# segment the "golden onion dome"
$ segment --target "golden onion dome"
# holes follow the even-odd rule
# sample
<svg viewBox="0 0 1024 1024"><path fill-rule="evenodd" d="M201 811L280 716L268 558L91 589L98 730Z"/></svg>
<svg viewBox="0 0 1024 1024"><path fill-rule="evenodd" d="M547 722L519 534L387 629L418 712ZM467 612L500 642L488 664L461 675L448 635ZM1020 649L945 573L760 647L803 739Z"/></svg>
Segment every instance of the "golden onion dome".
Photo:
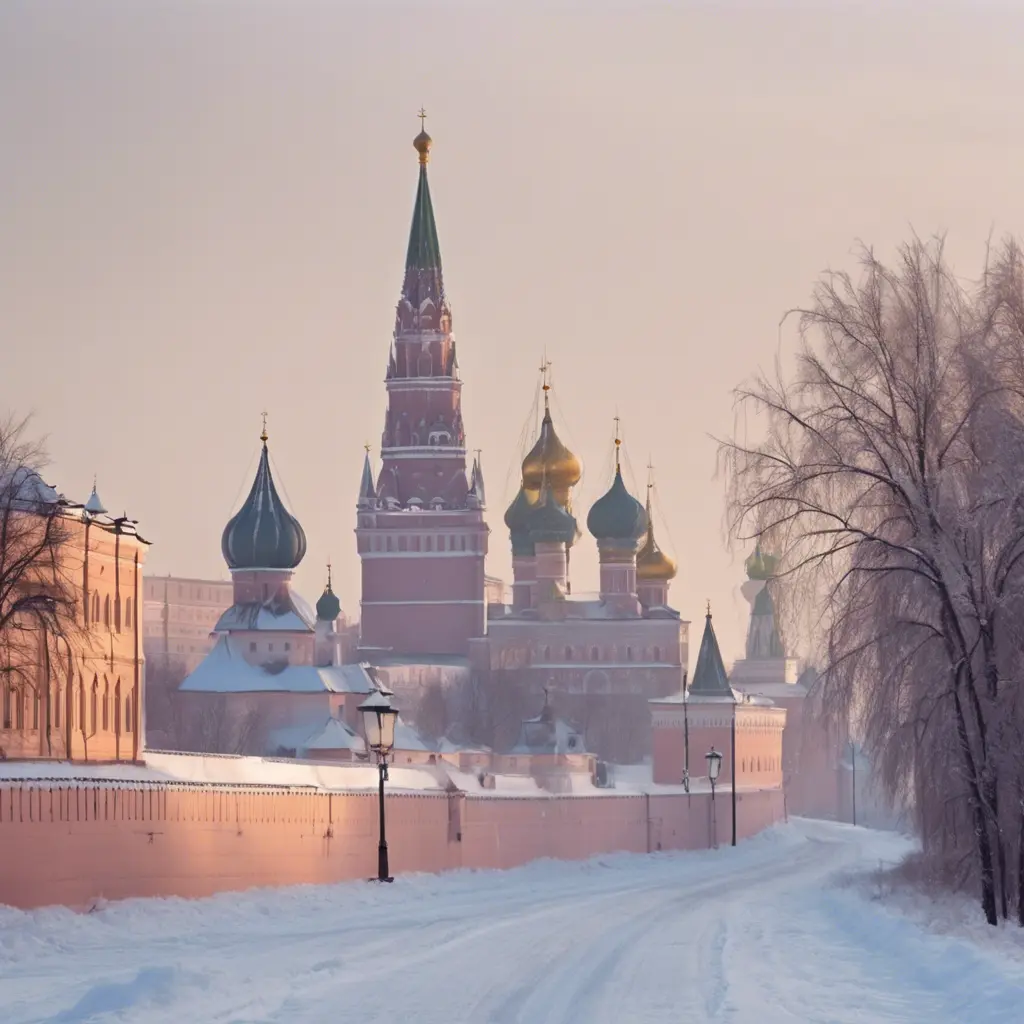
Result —
<svg viewBox="0 0 1024 1024"><path fill-rule="evenodd" d="M647 531L645 540L636 557L636 570L638 582L667 582L675 578L677 571L677 563L660 549L654 536L653 518L650 497L648 497L647 508Z"/></svg>
<svg viewBox="0 0 1024 1024"><path fill-rule="evenodd" d="M546 407L539 438L522 462L522 486L531 496L539 495L543 487L548 486L560 505L567 507L570 489L578 483L582 474L582 465L578 457L567 448L555 432L549 409Z"/></svg>
<svg viewBox="0 0 1024 1024"><path fill-rule="evenodd" d="M415 138L413 142L414 147L419 154L420 163L425 164L428 162L430 149L432 145L432 137L424 130L422 130Z"/></svg>

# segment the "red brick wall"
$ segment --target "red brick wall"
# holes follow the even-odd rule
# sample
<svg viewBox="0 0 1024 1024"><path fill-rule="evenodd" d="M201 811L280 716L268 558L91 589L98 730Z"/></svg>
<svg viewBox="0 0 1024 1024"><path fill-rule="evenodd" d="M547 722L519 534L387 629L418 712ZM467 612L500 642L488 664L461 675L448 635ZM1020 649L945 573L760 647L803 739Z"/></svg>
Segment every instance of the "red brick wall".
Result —
<svg viewBox="0 0 1024 1024"><path fill-rule="evenodd" d="M368 877L376 873L377 805L375 794L338 794L253 787L167 785L102 787L86 783L53 787L36 784L0 785L0 902L24 908L57 903L81 908L97 897L169 896L198 897L221 891L304 883L324 883ZM711 845L708 795L616 795L525 798L395 793L387 796L387 826L392 872L439 871L456 868L508 868L541 857L575 859L613 851L701 848ZM737 807L740 838L751 835L782 817L781 790L740 794ZM719 843L727 843L732 833L727 794L721 794L717 808Z"/></svg>

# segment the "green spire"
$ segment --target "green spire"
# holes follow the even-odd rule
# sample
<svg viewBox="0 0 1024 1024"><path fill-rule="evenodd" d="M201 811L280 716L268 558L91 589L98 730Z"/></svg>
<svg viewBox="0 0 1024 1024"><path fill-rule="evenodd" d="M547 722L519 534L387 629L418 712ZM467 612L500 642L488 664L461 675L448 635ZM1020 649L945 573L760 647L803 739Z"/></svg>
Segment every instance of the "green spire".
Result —
<svg viewBox="0 0 1024 1024"><path fill-rule="evenodd" d="M406 271L441 271L441 259L436 226L429 187L426 163L421 163L406 261Z"/></svg>

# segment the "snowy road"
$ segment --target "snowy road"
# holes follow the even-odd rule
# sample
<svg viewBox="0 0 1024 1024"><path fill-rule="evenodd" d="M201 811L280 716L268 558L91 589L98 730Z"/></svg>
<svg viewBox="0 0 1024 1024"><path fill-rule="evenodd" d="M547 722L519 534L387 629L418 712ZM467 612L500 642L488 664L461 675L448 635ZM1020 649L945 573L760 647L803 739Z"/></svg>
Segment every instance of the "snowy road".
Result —
<svg viewBox="0 0 1024 1024"><path fill-rule="evenodd" d="M401 878L392 886L357 884L228 895L202 901L128 901L82 917L58 909L28 913L0 910L0 1018L6 1024L130 1021L136 1024L387 1022L415 1024L545 1024L549 1022L727 1022L773 1024L777 1022L991 1024L1024 1021L1024 966L954 939L934 935L831 882L838 874L898 859L905 846L900 838L806 820L757 838L733 850L647 857L616 855L581 864L539 863L515 871Z"/></svg>

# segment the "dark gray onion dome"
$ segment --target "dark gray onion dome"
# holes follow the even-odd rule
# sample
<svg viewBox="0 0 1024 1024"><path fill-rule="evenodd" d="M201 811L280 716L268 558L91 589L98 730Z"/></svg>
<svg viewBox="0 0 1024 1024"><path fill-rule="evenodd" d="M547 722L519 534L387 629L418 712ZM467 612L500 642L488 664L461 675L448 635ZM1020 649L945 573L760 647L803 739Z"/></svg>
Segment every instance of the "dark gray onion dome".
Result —
<svg viewBox="0 0 1024 1024"><path fill-rule="evenodd" d="M293 569L300 563L306 552L306 538L300 523L284 508L272 478L265 436L258 469L251 491L240 509L225 527L222 537L222 553L229 568L233 570L258 569Z"/></svg>
<svg viewBox="0 0 1024 1024"><path fill-rule="evenodd" d="M529 527L530 515L534 507L524 489L521 487L504 515L504 522L510 532L513 556L530 556L535 553L534 546Z"/></svg>
<svg viewBox="0 0 1024 1024"><path fill-rule="evenodd" d="M319 621L332 622L337 619L341 611L340 601L334 593L332 587L331 568L328 563L328 576L324 591L316 603L316 614Z"/></svg>
<svg viewBox="0 0 1024 1024"><path fill-rule="evenodd" d="M336 620L340 614L341 610L340 601L331 588L329 583L316 603L316 612L318 620L328 622L332 622Z"/></svg>
<svg viewBox="0 0 1024 1024"><path fill-rule="evenodd" d="M645 534L647 529L647 514L642 504L627 491L622 478L621 469L617 466L613 482L609 490L592 505L587 520L588 531L599 541L620 542L625 546L635 545Z"/></svg>
<svg viewBox="0 0 1024 1024"><path fill-rule="evenodd" d="M534 543L559 543L572 544L577 537L577 524L575 518L564 508L560 505L554 496L551 487L546 486L538 502L533 506L528 519L529 534Z"/></svg>

